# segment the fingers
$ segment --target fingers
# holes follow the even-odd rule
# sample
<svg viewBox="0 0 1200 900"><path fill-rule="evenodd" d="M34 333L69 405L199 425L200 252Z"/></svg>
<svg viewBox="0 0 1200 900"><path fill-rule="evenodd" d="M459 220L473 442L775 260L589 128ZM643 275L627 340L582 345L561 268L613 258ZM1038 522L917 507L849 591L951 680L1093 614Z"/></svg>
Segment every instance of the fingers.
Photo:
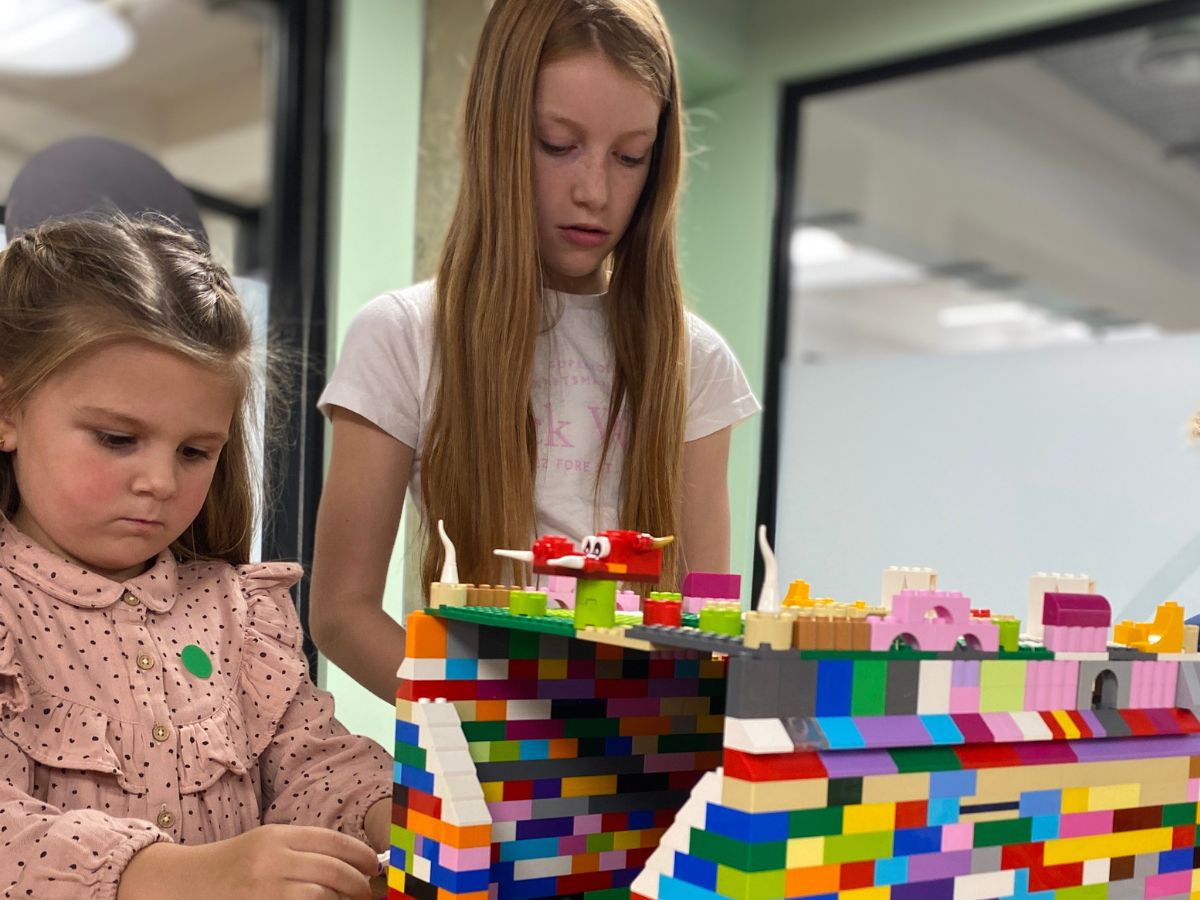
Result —
<svg viewBox="0 0 1200 900"><path fill-rule="evenodd" d="M296 850L330 857L348 864L364 876L373 877L378 873L378 854L364 843L350 836L328 829L309 826L289 826L289 845Z"/></svg>
<svg viewBox="0 0 1200 900"><path fill-rule="evenodd" d="M349 864L331 856L315 853L301 852L295 858L295 862L287 876L290 881L316 886L331 892L334 900L371 900L371 892L368 878Z"/></svg>

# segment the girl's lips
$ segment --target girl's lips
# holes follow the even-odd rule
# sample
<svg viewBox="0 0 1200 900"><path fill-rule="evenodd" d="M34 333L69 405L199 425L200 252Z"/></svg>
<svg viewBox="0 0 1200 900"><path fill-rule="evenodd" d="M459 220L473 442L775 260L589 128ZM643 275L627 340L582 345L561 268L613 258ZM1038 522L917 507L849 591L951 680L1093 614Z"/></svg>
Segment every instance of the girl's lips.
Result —
<svg viewBox="0 0 1200 900"><path fill-rule="evenodd" d="M560 232L568 242L578 246L591 248L603 245L609 239L609 232L597 229L590 229L577 226L560 226Z"/></svg>

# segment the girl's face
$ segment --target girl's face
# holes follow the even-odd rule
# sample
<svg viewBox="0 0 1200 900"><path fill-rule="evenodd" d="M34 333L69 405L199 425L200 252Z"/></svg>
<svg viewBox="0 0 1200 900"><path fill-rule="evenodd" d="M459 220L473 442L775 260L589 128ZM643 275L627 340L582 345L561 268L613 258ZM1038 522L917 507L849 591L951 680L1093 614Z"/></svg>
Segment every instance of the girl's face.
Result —
<svg viewBox="0 0 1200 900"><path fill-rule="evenodd" d="M123 581L143 571L147 563L183 533L202 509L239 400L235 385L224 375L152 344L130 340L106 345L62 369L35 390L17 412L0 419L6 449L11 451L21 503L13 523L42 546L115 581Z"/></svg>
<svg viewBox="0 0 1200 900"><path fill-rule="evenodd" d="M614 66L605 55L598 52L572 56L544 66L538 76L535 104L533 170L539 245L549 288L575 293L599 293L607 288L602 265L627 229L648 175L661 107L660 100L639 81Z"/></svg>

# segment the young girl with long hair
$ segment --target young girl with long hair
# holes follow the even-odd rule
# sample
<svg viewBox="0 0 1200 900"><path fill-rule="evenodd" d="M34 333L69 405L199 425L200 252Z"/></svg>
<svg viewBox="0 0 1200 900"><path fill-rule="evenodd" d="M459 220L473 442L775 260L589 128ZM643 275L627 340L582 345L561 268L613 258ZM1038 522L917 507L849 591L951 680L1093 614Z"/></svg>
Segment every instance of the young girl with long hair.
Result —
<svg viewBox="0 0 1200 900"><path fill-rule="evenodd" d="M759 408L740 368L720 336L684 307L677 266L676 215L684 151L678 74L665 22L653 0L496 0L486 22L469 81L463 138L461 188L435 281L376 298L356 317L320 406L332 419L332 456L318 519L311 622L317 642L329 657L381 697L391 698L404 645L402 630L382 609L382 593L406 490L419 499L425 538L417 559L406 560L424 587L436 578L441 550L428 525L442 518L457 546L459 576L467 582L498 584L505 575L492 549L527 547L535 532L575 537L618 526L680 537L664 562L664 586L676 585L687 570L723 571L728 567L729 524L726 474L730 428Z"/></svg>
<svg viewBox="0 0 1200 900"><path fill-rule="evenodd" d="M256 379L251 330L228 276L189 234L166 224L125 220L52 222L18 236L0 255L0 793L0 895L41 900L308 897L367 899L378 852L389 845L391 759L376 743L349 735L333 717L332 699L309 683L300 627L288 590L302 575L294 564L250 564L258 503L250 431Z"/></svg>

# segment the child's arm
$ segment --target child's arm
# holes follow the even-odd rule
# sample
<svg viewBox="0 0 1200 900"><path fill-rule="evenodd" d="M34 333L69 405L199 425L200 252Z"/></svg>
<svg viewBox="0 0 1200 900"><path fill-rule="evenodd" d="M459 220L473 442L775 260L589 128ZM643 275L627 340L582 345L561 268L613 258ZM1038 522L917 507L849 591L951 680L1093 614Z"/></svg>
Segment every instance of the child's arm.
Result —
<svg viewBox="0 0 1200 900"><path fill-rule="evenodd" d="M81 896L109 900L117 896L118 884L132 857L147 846L170 838L149 822L135 819L112 817L96 810L63 811L32 798L32 771L26 756L10 741L0 735L0 897L32 897L41 900L78 900Z"/></svg>
<svg viewBox="0 0 1200 900"><path fill-rule="evenodd" d="M699 572L723 573L728 571L730 538L728 483L727 474L731 427L726 427L711 434L684 444L681 553L682 575L692 571Z"/></svg>
<svg viewBox="0 0 1200 900"><path fill-rule="evenodd" d="M339 407L332 407L333 436L331 457L318 512L312 577L310 623L315 643L332 661L387 703L394 703L397 684L396 673L404 657L405 631L382 607L384 588L412 467L414 451L362 417Z"/></svg>

